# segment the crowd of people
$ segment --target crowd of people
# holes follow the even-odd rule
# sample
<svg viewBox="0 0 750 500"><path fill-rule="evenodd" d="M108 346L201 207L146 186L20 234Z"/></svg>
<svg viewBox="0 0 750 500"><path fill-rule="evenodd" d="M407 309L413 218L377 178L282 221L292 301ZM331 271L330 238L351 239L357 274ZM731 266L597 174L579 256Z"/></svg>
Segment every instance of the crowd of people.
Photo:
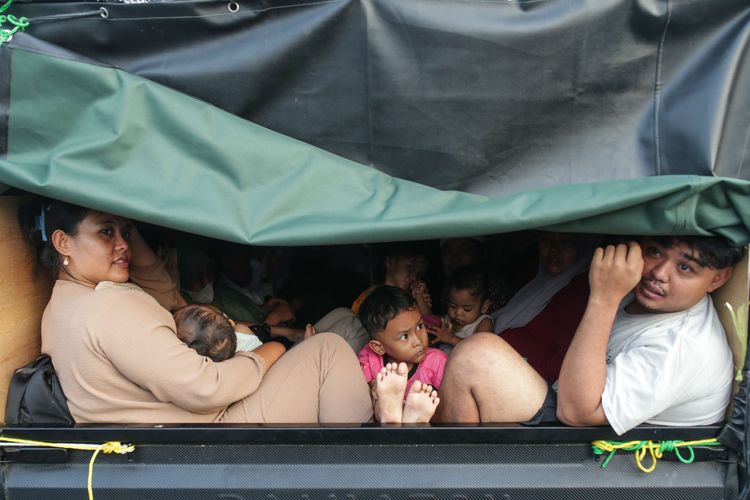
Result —
<svg viewBox="0 0 750 500"><path fill-rule="evenodd" d="M342 249L335 262L363 275L375 267L382 270L346 286L325 290L326 279L312 279L314 287L295 286L294 258L284 249L257 249L244 245L148 242L129 219L52 200L35 200L22 207L18 217L42 264L56 281L42 320L42 351L50 355L76 422L139 423L225 422L246 423L367 423L487 422L610 426L620 434L640 424L701 425L722 421L731 393L733 374L732 355L709 295L729 279L744 250L718 238L689 236L622 238L546 232L393 244L378 259L370 247Z"/></svg>

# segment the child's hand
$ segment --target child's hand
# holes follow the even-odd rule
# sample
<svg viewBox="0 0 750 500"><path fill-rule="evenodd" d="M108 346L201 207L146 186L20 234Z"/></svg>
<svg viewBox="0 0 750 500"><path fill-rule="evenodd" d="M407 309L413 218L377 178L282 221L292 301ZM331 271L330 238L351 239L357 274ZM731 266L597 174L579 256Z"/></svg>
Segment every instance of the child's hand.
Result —
<svg viewBox="0 0 750 500"><path fill-rule="evenodd" d="M459 339L453 335L452 325L449 319L444 319L441 326L428 325L428 332L436 337L431 343L432 346L438 343L443 343L453 345L457 343Z"/></svg>
<svg viewBox="0 0 750 500"><path fill-rule="evenodd" d="M412 295L418 305L418 307L423 314L430 313L432 306L431 296L425 282L421 280L414 282L411 291Z"/></svg>

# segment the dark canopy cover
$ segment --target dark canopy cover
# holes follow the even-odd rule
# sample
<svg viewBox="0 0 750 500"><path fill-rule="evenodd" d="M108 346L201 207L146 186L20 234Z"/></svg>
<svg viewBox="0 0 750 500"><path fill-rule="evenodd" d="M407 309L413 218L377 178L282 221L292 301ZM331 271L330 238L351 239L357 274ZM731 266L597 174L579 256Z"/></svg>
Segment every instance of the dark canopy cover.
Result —
<svg viewBox="0 0 750 500"><path fill-rule="evenodd" d="M745 245L750 239L750 4L745 0L328 0L312 1L266 0L111 3L105 2L17 2L6 13L29 17L30 27L0 47L0 183L197 234L246 243L292 245L431 238L540 228L626 234L718 234ZM746 389L744 384L721 440L736 449L744 439Z"/></svg>
<svg viewBox="0 0 750 500"><path fill-rule="evenodd" d="M600 0L589 2L566 0L362 0L300 1L262 0L143 3L69 2L16 2L5 13L29 17L30 27L0 48L0 183L208 236L261 244L299 244L410 239L547 227L601 232L722 234L741 244L750 241L750 166L750 4L745 0Z"/></svg>

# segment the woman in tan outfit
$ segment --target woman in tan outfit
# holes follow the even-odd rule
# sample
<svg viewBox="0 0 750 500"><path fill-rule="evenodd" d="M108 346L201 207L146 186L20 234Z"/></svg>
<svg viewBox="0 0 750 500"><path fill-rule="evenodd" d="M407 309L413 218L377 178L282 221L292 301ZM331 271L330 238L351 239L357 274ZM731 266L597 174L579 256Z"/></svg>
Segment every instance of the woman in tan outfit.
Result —
<svg viewBox="0 0 750 500"><path fill-rule="evenodd" d="M208 423L212 422L305 423L325 422L360 423L372 420L372 408L369 393L354 352L338 335L318 334L285 353L282 345L272 341L251 352L238 352L233 358L217 363L197 353L178 340L171 311L178 303L180 295L161 264L127 219L54 201L23 208L18 217L32 240L37 242L41 264L58 277L42 320L42 351L50 355L76 422L123 423ZM102 282L125 283L129 280L139 286L99 286Z"/></svg>

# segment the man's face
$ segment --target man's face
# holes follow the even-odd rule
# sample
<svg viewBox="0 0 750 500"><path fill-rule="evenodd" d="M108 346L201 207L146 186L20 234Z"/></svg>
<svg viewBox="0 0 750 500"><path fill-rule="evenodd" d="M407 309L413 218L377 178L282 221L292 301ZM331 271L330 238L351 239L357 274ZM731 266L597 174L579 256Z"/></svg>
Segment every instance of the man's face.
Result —
<svg viewBox="0 0 750 500"><path fill-rule="evenodd" d="M665 247L653 240L646 238L641 243L644 261L644 267L641 281L634 290L636 301L628 307L628 311L634 313L659 312L677 312L686 310L698 303L706 294L718 288L726 282L731 275L731 267L718 270L704 267L697 262L701 256L687 244L674 240L671 248Z"/></svg>

